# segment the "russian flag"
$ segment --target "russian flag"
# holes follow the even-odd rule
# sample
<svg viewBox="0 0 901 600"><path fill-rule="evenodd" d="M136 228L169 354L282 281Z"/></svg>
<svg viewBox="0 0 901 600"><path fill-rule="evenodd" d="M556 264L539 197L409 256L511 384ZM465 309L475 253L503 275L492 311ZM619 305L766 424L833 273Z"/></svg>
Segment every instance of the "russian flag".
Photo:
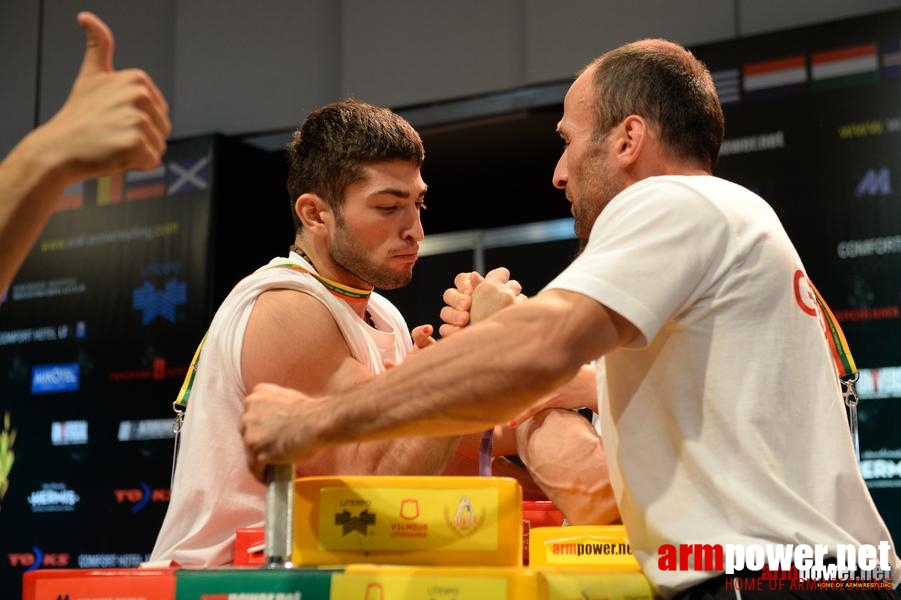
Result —
<svg viewBox="0 0 901 600"><path fill-rule="evenodd" d="M878 78L878 56L876 43L868 43L859 45L812 53L811 57L812 63L811 74L814 85L814 89L819 91L852 85L875 82Z"/></svg>
<svg viewBox="0 0 901 600"><path fill-rule="evenodd" d="M743 70L743 89L747 94L755 96L784 95L783 94L801 91L807 81L806 59L803 54L778 59L744 65Z"/></svg>
<svg viewBox="0 0 901 600"><path fill-rule="evenodd" d="M166 191L166 175L164 166L162 165L152 170L146 171L130 171L126 173L125 180L126 187L125 196L127 201L133 201L164 196Z"/></svg>

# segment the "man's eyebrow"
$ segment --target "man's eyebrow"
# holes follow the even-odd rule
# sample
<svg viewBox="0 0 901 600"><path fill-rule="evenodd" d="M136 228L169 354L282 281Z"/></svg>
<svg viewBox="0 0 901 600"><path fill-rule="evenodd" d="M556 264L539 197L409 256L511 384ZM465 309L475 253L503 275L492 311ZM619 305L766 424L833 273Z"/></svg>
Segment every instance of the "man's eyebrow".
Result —
<svg viewBox="0 0 901 600"><path fill-rule="evenodd" d="M374 191L371 196L384 195L389 195L394 196L400 198L410 198L410 191L396 188L387 187ZM420 197L424 196L429 186L425 186L422 190L418 196Z"/></svg>

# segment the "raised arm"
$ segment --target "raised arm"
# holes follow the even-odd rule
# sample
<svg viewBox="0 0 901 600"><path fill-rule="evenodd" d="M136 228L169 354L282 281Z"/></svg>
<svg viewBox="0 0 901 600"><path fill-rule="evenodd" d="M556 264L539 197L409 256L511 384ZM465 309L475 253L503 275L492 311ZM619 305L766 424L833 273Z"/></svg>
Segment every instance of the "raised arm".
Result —
<svg viewBox="0 0 901 600"><path fill-rule="evenodd" d="M112 33L105 23L91 13L83 12L78 14L78 22L85 31L87 41L84 59L69 96L62 108L47 122L30 133L10 152L0 165L0 291L7 288L48 220L63 190L72 182L130 169L150 169L158 165L166 147L166 139L171 129L166 101L150 77L139 69L114 71L112 66L114 46Z"/></svg>

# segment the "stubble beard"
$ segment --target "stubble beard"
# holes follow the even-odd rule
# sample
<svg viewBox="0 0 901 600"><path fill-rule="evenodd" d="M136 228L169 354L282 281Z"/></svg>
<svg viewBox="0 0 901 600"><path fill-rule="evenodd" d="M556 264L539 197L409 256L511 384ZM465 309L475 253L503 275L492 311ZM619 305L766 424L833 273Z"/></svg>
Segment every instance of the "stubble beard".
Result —
<svg viewBox="0 0 901 600"><path fill-rule="evenodd" d="M626 187L621 175L614 173L600 157L596 157L592 160L586 161L579 179L582 183L581 189L574 194L573 201L574 231L579 241L577 256L581 254L587 245L590 234L597 219L603 210L612 199Z"/></svg>
<svg viewBox="0 0 901 600"><path fill-rule="evenodd" d="M390 290L400 288L408 284L412 278L412 265L400 272L390 270L376 264L368 257L367 252L358 246L355 241L347 232L342 223L339 222L331 249L333 261L342 268L375 288Z"/></svg>

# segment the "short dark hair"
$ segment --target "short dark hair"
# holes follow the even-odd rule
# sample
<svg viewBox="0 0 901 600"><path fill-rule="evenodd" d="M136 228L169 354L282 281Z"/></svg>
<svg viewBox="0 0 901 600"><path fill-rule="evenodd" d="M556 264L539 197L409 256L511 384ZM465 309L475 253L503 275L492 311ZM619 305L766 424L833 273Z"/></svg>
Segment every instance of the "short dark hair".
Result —
<svg viewBox="0 0 901 600"><path fill-rule="evenodd" d="M710 74L706 66L684 47L662 39L646 39L621 46L598 57L586 69L595 67L593 82L597 96L596 113L596 136L602 137L629 115L635 114L645 118L657 127L663 143L679 158L700 161L711 172L716 164L725 129L724 115Z"/></svg>
<svg viewBox="0 0 901 600"><path fill-rule="evenodd" d="M421 138L414 128L404 119L389 109L376 106L351 98L328 104L312 112L293 136L286 148L288 163L287 189L290 196L291 208L296 230L300 230L300 221L294 210L295 200L304 193L314 193L325 199L336 212L342 207L347 186L362 179L364 162L397 159L406 160L421 168L425 154Z"/></svg>

